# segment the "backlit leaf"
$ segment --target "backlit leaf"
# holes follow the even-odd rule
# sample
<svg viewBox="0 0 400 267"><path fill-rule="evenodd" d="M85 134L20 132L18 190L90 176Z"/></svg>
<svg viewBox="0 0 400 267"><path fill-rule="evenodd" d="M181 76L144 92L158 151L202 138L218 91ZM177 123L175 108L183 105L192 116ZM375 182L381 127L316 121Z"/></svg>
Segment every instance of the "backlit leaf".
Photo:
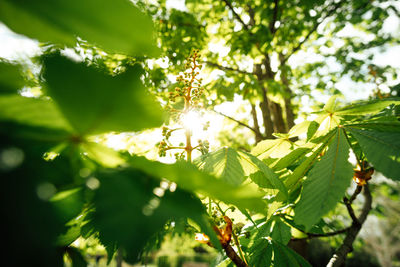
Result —
<svg viewBox="0 0 400 267"><path fill-rule="evenodd" d="M50 42L58 44L70 46L75 46L77 36L111 52L132 55L155 54L157 50L153 36L153 27L151 19L139 11L130 1L118 0L109 1L105 0L87 0L83 1L73 0L68 1L56 0L40 0L34 1L12 0L0 0L0 21L2 21L12 30L43 42Z"/></svg>
<svg viewBox="0 0 400 267"><path fill-rule="evenodd" d="M122 74L115 77L104 74L92 67L88 67L81 63L75 63L70 60L57 55L48 56L44 61L44 77L47 83L47 89L48 93L54 100L59 105L60 109L73 127L81 134L92 134L110 131L135 131L151 127L159 126L162 121L162 113L160 108L145 90L140 80L142 69L138 64L134 66Z"/></svg>
<svg viewBox="0 0 400 267"><path fill-rule="evenodd" d="M343 196L346 190L349 185L353 175L353 170L352 166L348 161L349 149L349 145L342 129L338 128L329 149L319 162L316 163L310 171L307 178L304 183L301 197L295 208L295 222L304 225L308 230L313 225L319 221L322 216L335 207L337 203Z"/></svg>

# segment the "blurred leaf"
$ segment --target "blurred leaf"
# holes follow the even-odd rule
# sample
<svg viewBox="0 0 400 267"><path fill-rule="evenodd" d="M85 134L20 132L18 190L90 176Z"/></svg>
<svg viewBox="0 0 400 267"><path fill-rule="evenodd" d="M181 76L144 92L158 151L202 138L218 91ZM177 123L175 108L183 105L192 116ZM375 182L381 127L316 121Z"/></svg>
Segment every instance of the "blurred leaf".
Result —
<svg viewBox="0 0 400 267"><path fill-rule="evenodd" d="M353 170L352 166L348 161L349 150L350 148L343 130L339 127L328 150L321 160L314 165L304 183L300 201L296 204L295 211L295 222L304 225L308 231L312 225L318 222L321 217L336 206L337 202L342 198L346 190L349 185L353 175Z"/></svg>
<svg viewBox="0 0 400 267"><path fill-rule="evenodd" d="M68 247L66 251L72 262L72 267L85 267L87 266L87 262L86 261L79 250L80 249L78 249L74 247Z"/></svg>
<svg viewBox="0 0 400 267"><path fill-rule="evenodd" d="M97 162L103 165L103 166L111 168L120 166L124 164L126 162L120 154L119 152L112 149L101 144L93 142L84 142L81 146L85 152L86 152L88 157Z"/></svg>
<svg viewBox="0 0 400 267"><path fill-rule="evenodd" d="M161 230L165 223L169 220L176 220L183 217L187 217L193 219L201 228L203 232L216 240L215 234L205 216L205 210L200 201L192 195L179 189L174 192L162 189L158 181L142 172L130 169L115 171L110 170L97 173L100 183L100 188L96 190L94 202L96 206L93 223L100 233L100 239L102 243L109 244L116 242L125 249L128 254L128 259L137 259L138 254L152 235Z"/></svg>
<svg viewBox="0 0 400 267"><path fill-rule="evenodd" d="M20 66L0 61L0 93L13 93L17 92L17 90L22 88L25 84L25 81L21 74Z"/></svg>
<svg viewBox="0 0 400 267"><path fill-rule="evenodd" d="M71 131L71 128L58 109L51 101L40 99L24 97L19 95L0 95L0 106L2 107L0 110L0 120L13 122L24 125L33 126L44 128L67 131Z"/></svg>
<svg viewBox="0 0 400 267"><path fill-rule="evenodd" d="M82 210L83 206L83 193L81 187L72 189L60 192L53 196L50 201L55 208L56 212L60 216L61 220L66 223L77 216Z"/></svg>
<svg viewBox="0 0 400 267"><path fill-rule="evenodd" d="M170 181L175 182L179 187L192 192L199 193L212 198L213 199L218 199L228 204L233 204L240 208L254 211L263 212L266 207L265 202L261 199L263 195L262 193L251 186L233 186L204 172L199 170L192 164L180 161L174 164L163 164L159 162L150 161L142 157L134 157L129 163L133 167L141 170L155 177L164 177Z"/></svg>
<svg viewBox="0 0 400 267"><path fill-rule="evenodd" d="M304 121L294 126L289 130L288 134L290 138L299 136L299 135L307 133L307 131L309 128L312 122L308 121Z"/></svg>
<svg viewBox="0 0 400 267"><path fill-rule="evenodd" d="M110 131L137 131L146 128L159 126L162 121L162 113L160 107L146 92L140 80L142 70L140 66L136 65L129 69L121 75L114 77L104 74L92 67L88 67L81 63L75 63L70 60L57 55L52 55L44 59L44 74L48 87L47 89L49 94L59 106L65 116L76 130L82 134L89 134L100 133Z"/></svg>
<svg viewBox="0 0 400 267"><path fill-rule="evenodd" d="M43 42L50 42L73 47L76 43L76 37L80 37L111 52L132 55L142 55L144 54L155 55L157 50L153 36L153 28L151 19L139 11L133 4L128 1L120 0L109 1L103 0L87 0L83 2L76 0L65 1L43 0L32 1L14 0L0 0L0 19L12 30Z"/></svg>
<svg viewBox="0 0 400 267"><path fill-rule="evenodd" d="M345 128L356 138L360 145L362 150L365 154L367 158L372 164L376 170L381 172L387 177L396 180L400 180L400 132L381 132L373 130L364 130L358 129L351 127Z"/></svg>
<svg viewBox="0 0 400 267"><path fill-rule="evenodd" d="M314 121L312 121L309 126L307 130L307 141L309 141L314 135L318 129L320 125L318 122Z"/></svg>
<svg viewBox="0 0 400 267"><path fill-rule="evenodd" d="M398 99L378 99L380 100L375 100L365 101L347 106L336 111L335 112L336 115L351 115L355 116L358 115L375 114L392 104L399 104L400 100Z"/></svg>
<svg viewBox="0 0 400 267"><path fill-rule="evenodd" d="M339 97L336 95L332 96L331 96L325 105L324 104L323 110L329 113L334 113L336 110L336 99Z"/></svg>

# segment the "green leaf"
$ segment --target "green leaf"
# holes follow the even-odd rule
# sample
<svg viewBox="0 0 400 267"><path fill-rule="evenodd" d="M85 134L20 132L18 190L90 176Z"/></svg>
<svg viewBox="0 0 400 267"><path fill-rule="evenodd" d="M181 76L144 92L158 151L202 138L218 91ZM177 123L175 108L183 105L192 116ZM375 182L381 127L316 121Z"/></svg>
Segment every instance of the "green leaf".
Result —
<svg viewBox="0 0 400 267"><path fill-rule="evenodd" d="M289 152L291 147L292 147L292 143L289 140L285 139L274 139L272 140L264 140L260 142L251 150L251 154L255 155L256 156L260 159L265 159L270 157L273 158L280 158L284 156Z"/></svg>
<svg viewBox="0 0 400 267"><path fill-rule="evenodd" d="M337 202L342 198L346 190L349 185L353 175L353 170L352 166L348 161L349 150L350 148L343 130L339 127L327 152L322 158L310 171L304 185L300 200L295 207L295 222L304 225L308 230L313 225L318 222L321 217L336 206Z"/></svg>
<svg viewBox="0 0 400 267"><path fill-rule="evenodd" d="M292 192L297 189L298 186L302 179L310 169L317 158L319 156L329 143L335 132L336 131L331 131L326 135L321 138L320 144L316 146L314 152L301 163L285 181L285 184L291 193Z"/></svg>
<svg viewBox="0 0 400 267"><path fill-rule="evenodd" d="M106 0L87 0L83 2L76 0L65 1L43 0L32 1L14 0L0 0L0 19L12 30L43 42L49 42L74 47L76 42L76 37L80 37L110 52L132 55L141 55L146 54L155 55L157 50L153 36L153 27L151 18L143 14L129 1L117 0L111 2Z"/></svg>
<svg viewBox="0 0 400 267"><path fill-rule="evenodd" d="M307 139L305 140L309 141L314 135L318 129L320 125L318 122L314 121L312 121L309 126L307 130Z"/></svg>
<svg viewBox="0 0 400 267"><path fill-rule="evenodd" d="M113 131L137 131L146 128L159 126L162 121L162 113L160 107L146 92L140 80L142 70L140 66L136 65L129 69L121 75L114 77L104 74L92 67L88 67L81 63L75 63L70 60L57 55L48 56L44 61L44 77L47 83L47 89L48 93L59 106L64 115L79 134L92 134Z"/></svg>
<svg viewBox="0 0 400 267"><path fill-rule="evenodd" d="M165 223L169 220L173 221L182 218L191 218L202 228L200 229L216 241L217 239L205 215L205 210L200 200L188 193L179 189L173 190L166 188L162 188L159 180L153 178L142 172L131 169L125 169L118 171L107 170L99 172L96 176L100 182L100 187L95 192L94 202L96 206L96 210L93 219L93 224L99 232L99 236L102 243L108 244L112 244L116 242L129 254L127 258L135 260L149 238L162 229Z"/></svg>
<svg viewBox="0 0 400 267"><path fill-rule="evenodd" d="M110 148L98 143L92 142L84 142L81 146L82 148L86 153L88 157L106 167L114 168L122 165L126 162L122 157L119 152L116 151Z"/></svg>
<svg viewBox="0 0 400 267"><path fill-rule="evenodd" d="M170 181L175 183L183 189L208 196L214 199L218 199L228 204L233 204L242 209L247 209L253 211L264 212L266 207L265 202L261 199L263 194L251 185L241 186L234 186L201 171L192 164L180 161L174 164L165 164L158 162L148 160L142 157L135 157L130 160L129 164L135 168L139 169L155 177L164 177Z"/></svg>
<svg viewBox="0 0 400 267"><path fill-rule="evenodd" d="M400 104L400 100L398 99L378 99L380 100L361 101L363 102L353 104L340 109L336 111L335 112L336 115L350 115L354 116L358 115L375 114L377 113L388 106L392 104Z"/></svg>
<svg viewBox="0 0 400 267"><path fill-rule="evenodd" d="M25 84L25 81L21 74L20 66L0 61L0 93L13 93L17 92L17 90L22 88Z"/></svg>
<svg viewBox="0 0 400 267"><path fill-rule="evenodd" d="M324 105L323 110L329 113L334 113L336 110L336 100L338 97L339 96L335 95L331 97L330 97L326 104Z"/></svg>
<svg viewBox="0 0 400 267"><path fill-rule="evenodd" d="M55 208L56 212L65 223L76 217L82 210L84 202L82 188L76 188L60 192L53 196L50 201Z"/></svg>
<svg viewBox="0 0 400 267"><path fill-rule="evenodd" d="M2 107L0 110L0 120L5 121L12 122L24 125L57 130L69 131L72 129L53 102L47 100L25 97L18 95L0 95L0 106Z"/></svg>
<svg viewBox="0 0 400 267"><path fill-rule="evenodd" d="M272 255L273 249L271 241L265 238L264 238L257 240L255 244L255 249L250 256L250 258L249 265L252 266L257 267L261 267L270 266L272 261Z"/></svg>
<svg viewBox="0 0 400 267"><path fill-rule="evenodd" d="M265 176L269 183L273 185L273 188L278 189L280 193L282 193L285 198L289 197L288 196L288 192L287 189L276 173L270 169L267 165L256 157L248 153L244 152L241 152L248 157L248 161L251 161ZM256 183L258 182L259 187L260 186L261 188L264 183L263 183L258 180L252 180ZM250 176L250 178L254 178L254 176Z"/></svg>
<svg viewBox="0 0 400 267"><path fill-rule="evenodd" d="M289 226L278 217L276 217L274 223L275 221L271 235L271 237L272 239L281 243L285 245L290 241L291 237L291 227Z"/></svg>
<svg viewBox="0 0 400 267"><path fill-rule="evenodd" d="M306 133L310 126L312 122L308 121L304 121L292 127L288 133L288 134L290 138L299 136L300 135Z"/></svg>
<svg viewBox="0 0 400 267"><path fill-rule="evenodd" d="M291 249L288 247L280 243L273 240L272 241L273 248L274 254L274 267L281 267L279 266L285 267L289 266L294 267L312 267L306 260Z"/></svg>
<svg viewBox="0 0 400 267"><path fill-rule="evenodd" d="M86 267L87 265L87 263L85 259L79 250L80 249L78 249L74 247L68 247L66 250L66 251L72 262L72 267Z"/></svg>
<svg viewBox="0 0 400 267"><path fill-rule="evenodd" d="M382 172L386 177L396 180L400 180L400 132L381 132L373 130L364 130L358 129L351 127L346 128L357 140L362 150L365 154L367 158L372 164L374 168L378 171Z"/></svg>
<svg viewBox="0 0 400 267"><path fill-rule="evenodd" d="M280 159L274 164L272 165L272 169L276 171L282 170L282 169L286 168L295 162L300 158L305 155L312 149L308 148L305 148L301 147L294 150L284 157Z"/></svg>
<svg viewBox="0 0 400 267"><path fill-rule="evenodd" d="M220 178L228 183L236 186L242 184L246 177L241 162L240 154L233 149L228 147L225 147L221 149L214 152L209 153L201 157L194 162L202 170L210 174Z"/></svg>

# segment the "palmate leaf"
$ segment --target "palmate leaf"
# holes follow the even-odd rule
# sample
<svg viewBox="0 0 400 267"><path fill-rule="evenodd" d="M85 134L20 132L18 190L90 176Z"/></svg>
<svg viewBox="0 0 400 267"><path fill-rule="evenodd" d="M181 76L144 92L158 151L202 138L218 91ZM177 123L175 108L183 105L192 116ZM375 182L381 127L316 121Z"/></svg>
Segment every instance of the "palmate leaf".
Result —
<svg viewBox="0 0 400 267"><path fill-rule="evenodd" d="M387 177L396 180L400 180L400 132L382 132L374 130L365 130L359 129L352 127L345 127L357 140L362 150L365 154L367 158L372 164L376 170L381 172Z"/></svg>
<svg viewBox="0 0 400 267"><path fill-rule="evenodd" d="M47 100L24 97L19 95L13 95L0 95L0 120L2 121L13 122L18 124L63 131L72 131L71 127L62 115L56 105L52 102Z"/></svg>
<svg viewBox="0 0 400 267"><path fill-rule="evenodd" d="M301 181L304 176L310 169L317 158L322 152L324 150L331 140L335 133L335 131L330 131L330 132L321 138L319 146L318 144L312 154L305 159L293 172L285 181L285 184L289 191L292 192L297 189Z"/></svg>
<svg viewBox="0 0 400 267"><path fill-rule="evenodd" d="M295 208L295 222L304 225L308 230L313 225L318 222L321 217L336 206L337 202L341 199L350 183L353 173L352 165L348 161L349 150L350 148L342 128L338 128L326 154L322 158L310 171L307 178L304 183L301 197Z"/></svg>
<svg viewBox="0 0 400 267"><path fill-rule="evenodd" d="M377 100L365 101L362 102L353 104L340 109L335 111L335 114L340 116L345 115L351 115L353 116L371 114L375 114L392 104L400 104L400 99L381 99Z"/></svg>
<svg viewBox="0 0 400 267"><path fill-rule="evenodd" d="M311 267L311 266L305 259L290 248L284 245L279 242L272 240L272 243L274 255L274 267L281 267L279 266L285 267L289 266L298 267Z"/></svg>
<svg viewBox="0 0 400 267"><path fill-rule="evenodd" d="M178 188L173 192L167 189L161 189L159 180L152 177L140 171L129 169L121 170L106 170L98 172L96 176L99 180L100 186L95 192L94 202L96 207L92 223L99 232L100 241L105 244L111 244L118 243L128 254L126 259L132 262L136 261L138 255L150 237L162 229L165 223L170 220L174 221L183 218L190 218L194 221L201 227L201 231L208 235L218 244L217 239L205 215L205 209L200 200L188 193Z"/></svg>
<svg viewBox="0 0 400 267"><path fill-rule="evenodd" d="M288 247L277 241L272 240L268 238L263 238L258 240L255 244L255 248L250 256L250 266L258 267L262 267L271 266L271 262L273 261L273 266L286 267L311 267L311 265L303 258L291 249Z"/></svg>
<svg viewBox="0 0 400 267"><path fill-rule="evenodd" d="M92 67L88 67L81 63L76 63L58 55L51 55L44 59L44 78L46 79L47 91L57 104L64 115L79 134L94 134L112 131L136 131L146 128L159 126L162 121L162 114L160 106L146 92L140 80L142 69L138 64L134 66L122 74L115 77L104 74Z"/></svg>
<svg viewBox="0 0 400 267"><path fill-rule="evenodd" d="M268 140L264 140L260 142L251 150L251 154L255 155L256 156L260 159L265 159L270 157L273 158L279 158L285 156L288 152L292 146L291 142L285 138L277 138L279 139Z"/></svg>
<svg viewBox="0 0 400 267"><path fill-rule="evenodd" d="M270 266L272 261L273 246L271 241L265 238L262 238L257 240L254 247L257 248L251 253L250 257L250 261L249 262L250 266L259 267L266 266Z"/></svg>
<svg viewBox="0 0 400 267"><path fill-rule="evenodd" d="M215 176L220 178L228 183L236 186L241 184L248 176L260 187L272 187L279 190L281 192L287 197L287 190L283 183L275 173L263 162L256 157L248 153L241 151L237 151L231 148L226 147L216 151L205 155L196 160L195 162L199 167L202 170Z"/></svg>
<svg viewBox="0 0 400 267"><path fill-rule="evenodd" d="M271 237L272 239L285 245L290 241L291 237L291 227L284 222L283 222L281 218L277 217L274 220L274 225L271 233Z"/></svg>
<svg viewBox="0 0 400 267"><path fill-rule="evenodd" d="M165 164L158 162L148 160L142 157L134 157L128 163L133 167L143 171L155 177L163 177L176 184L183 189L193 192L202 194L211 198L220 200L226 203L235 205L239 208L260 212L265 212L266 204L262 199L263 193L259 191L253 186L249 185L243 186L234 186L212 176L200 170L192 164L185 162L178 162L174 164Z"/></svg>
<svg viewBox="0 0 400 267"><path fill-rule="evenodd" d="M237 151L229 147L225 147L221 149L204 155L196 160L195 163L200 169L215 176L220 178L230 184L235 185L239 185L245 180L246 176L245 171L241 162L241 157ZM252 170L246 170L251 173L257 170L253 168Z"/></svg>
<svg viewBox="0 0 400 267"><path fill-rule="evenodd" d="M120 0L115 0L111 2L106 0L87 0L83 1L73 0L68 1L58 0L40 0L34 1L12 0L0 0L0 21L4 22L9 28L16 32L38 40L42 42L49 42L74 47L76 42L76 37L79 37L110 52L130 55L157 54L157 48L152 35L153 31L153 27L151 19L139 11L130 1Z"/></svg>

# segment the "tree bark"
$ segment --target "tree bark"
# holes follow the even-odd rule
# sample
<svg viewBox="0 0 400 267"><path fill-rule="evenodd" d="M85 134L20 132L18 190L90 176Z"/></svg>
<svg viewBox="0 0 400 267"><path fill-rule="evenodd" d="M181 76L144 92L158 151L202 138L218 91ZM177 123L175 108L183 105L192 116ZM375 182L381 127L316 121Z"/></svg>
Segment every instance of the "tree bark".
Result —
<svg viewBox="0 0 400 267"><path fill-rule="evenodd" d="M363 186L364 204L360 216L354 220L353 218L353 222L346 234L346 236L342 244L332 257L326 267L339 267L343 266L347 257L347 254L353 250L352 245L361 229L362 225L365 221L369 212L371 209L372 201L372 197L369 189L368 184Z"/></svg>
<svg viewBox="0 0 400 267"><path fill-rule="evenodd" d="M256 143L261 142L259 141L263 140L263 137L260 131L260 129L257 116L256 106L253 104L251 104L251 112L254 126L255 134Z"/></svg>
<svg viewBox="0 0 400 267"><path fill-rule="evenodd" d="M283 116L282 108L279 103L271 102L273 112L274 124L274 128L275 132L282 133L286 133L287 131L287 130Z"/></svg>

